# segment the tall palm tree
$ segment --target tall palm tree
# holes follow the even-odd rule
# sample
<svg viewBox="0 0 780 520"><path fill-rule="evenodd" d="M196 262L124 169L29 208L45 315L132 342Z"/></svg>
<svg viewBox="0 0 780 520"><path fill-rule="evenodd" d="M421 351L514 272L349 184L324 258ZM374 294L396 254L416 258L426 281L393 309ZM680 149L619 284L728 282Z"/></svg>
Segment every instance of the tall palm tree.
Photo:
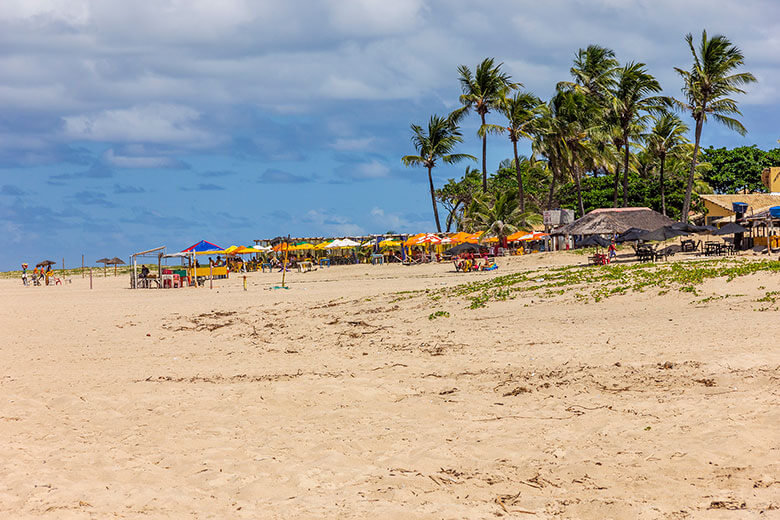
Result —
<svg viewBox="0 0 780 520"><path fill-rule="evenodd" d="M630 149L630 140L636 132L638 127L644 127L649 113L661 111L664 107L669 105L670 101L666 97L652 95L662 90L658 81L646 71L645 64L630 62L617 70L616 82L610 97L611 108L616 126L620 133L619 138L622 145L624 155L623 162L623 195L622 206L627 206L629 166L631 154Z"/></svg>
<svg viewBox="0 0 780 520"><path fill-rule="evenodd" d="M486 140L490 128L486 126L486 115L492 109L496 108L500 100L508 95L509 91L521 87L521 84L512 82L510 76L501 70L502 64L495 65L494 58L486 58L477 67L473 74L466 65L458 66L459 80L462 92L460 99L463 107L455 111L452 117L457 121L471 109L475 110L481 119L479 135L482 139L482 170L483 192L487 192Z"/></svg>
<svg viewBox="0 0 780 520"><path fill-rule="evenodd" d="M668 155L678 153L682 145L689 143L685 134L690 130L677 115L669 112L663 112L660 116L654 117L654 123L649 134L645 136L648 152L660 161L659 174L659 186L660 190L662 214L666 216L665 183L665 163Z"/></svg>
<svg viewBox="0 0 780 520"><path fill-rule="evenodd" d="M521 212L525 212L525 196L517 145L518 141L522 138L532 138L533 127L534 123L538 122L539 108L542 103L540 99L527 92L517 92L514 96L501 99L498 103L497 110L507 118L507 125L506 130L513 145L514 162L516 171L519 195L519 206ZM504 127L499 127L502 132Z"/></svg>
<svg viewBox="0 0 780 520"><path fill-rule="evenodd" d="M465 231L484 231L484 237L497 237L500 244L504 245L509 235L520 230L530 230L532 225L542 223L541 215L534 213L521 212L519 206L517 192L512 190L496 194L484 193L475 198L465 212L462 224Z"/></svg>
<svg viewBox="0 0 780 520"><path fill-rule="evenodd" d="M756 81L755 77L749 72L734 73L736 69L744 65L744 57L742 51L721 34L708 38L706 30L703 30L698 49L694 46L693 36L689 33L685 38L694 60L690 71L674 67L683 80L683 89L684 101L676 101L677 107L690 112L695 122L694 146L682 212L682 221L687 222L703 125L706 121L709 114L717 121L744 136L747 132L745 127L731 115L741 115L736 101L728 96L745 93L742 87Z"/></svg>
<svg viewBox="0 0 780 520"><path fill-rule="evenodd" d="M609 91L613 88L615 81L615 74L619 65L613 50L593 44L584 49L580 48L575 56L573 66L569 69L574 82L560 82L557 90L564 90L571 89L578 90L592 98L595 102L602 103L606 101Z"/></svg>
<svg viewBox="0 0 780 520"><path fill-rule="evenodd" d="M580 48L576 54L570 72L573 82L560 82L557 87L559 91L573 91L583 94L593 107L589 107L589 141L593 152L586 162L592 168L606 169L621 162L614 160L611 147L615 146L619 157L622 149L622 132L614 132L615 118L611 111L610 93L614 90L619 63L613 50L597 45L590 45L584 49ZM617 206L617 191L621 167L617 166L615 172L614 205Z"/></svg>
<svg viewBox="0 0 780 520"><path fill-rule="evenodd" d="M440 160L447 164L454 164L465 159L471 159L476 161L476 157L466 154L452 153L456 146L462 142L462 136L457 126L451 118L432 115L429 121L427 131L417 124L411 124L412 136L411 141L419 155L408 155L401 158L405 166L423 166L427 168L430 191L437 231L441 233L441 228L436 201L435 191L432 176L432 169L436 166L436 162Z"/></svg>

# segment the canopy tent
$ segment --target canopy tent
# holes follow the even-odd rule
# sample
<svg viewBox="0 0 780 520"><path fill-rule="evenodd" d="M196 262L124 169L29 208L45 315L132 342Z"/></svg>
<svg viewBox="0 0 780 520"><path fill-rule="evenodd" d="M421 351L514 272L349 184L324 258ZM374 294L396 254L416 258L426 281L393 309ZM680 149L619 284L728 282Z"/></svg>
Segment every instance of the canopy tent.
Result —
<svg viewBox="0 0 780 520"><path fill-rule="evenodd" d="M214 254L219 253L223 253L222 248L210 242L202 240L197 243L187 248L182 250L181 252L199 253L210 253Z"/></svg>
<svg viewBox="0 0 780 520"><path fill-rule="evenodd" d="M398 240L388 239L387 239L380 242L379 245L381 248L394 247L398 247L402 246L402 242Z"/></svg>

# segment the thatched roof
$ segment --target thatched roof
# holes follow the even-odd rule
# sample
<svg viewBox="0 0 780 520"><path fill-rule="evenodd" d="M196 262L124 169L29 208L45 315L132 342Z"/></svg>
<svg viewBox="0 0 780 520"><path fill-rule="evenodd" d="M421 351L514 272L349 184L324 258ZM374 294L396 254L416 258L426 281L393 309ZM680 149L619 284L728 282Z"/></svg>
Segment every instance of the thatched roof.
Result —
<svg viewBox="0 0 780 520"><path fill-rule="evenodd" d="M654 230L667 225L671 225L675 221L649 208L643 207L631 207L629 208L606 208L593 210L581 218L552 232L556 235L586 235L622 233L633 227L648 230Z"/></svg>
<svg viewBox="0 0 780 520"><path fill-rule="evenodd" d="M735 202L742 202L748 204L748 213L756 213L761 208L765 208L780 205L780 195L763 193L752 193L748 194L699 194L699 198L730 212L733 212L732 205Z"/></svg>

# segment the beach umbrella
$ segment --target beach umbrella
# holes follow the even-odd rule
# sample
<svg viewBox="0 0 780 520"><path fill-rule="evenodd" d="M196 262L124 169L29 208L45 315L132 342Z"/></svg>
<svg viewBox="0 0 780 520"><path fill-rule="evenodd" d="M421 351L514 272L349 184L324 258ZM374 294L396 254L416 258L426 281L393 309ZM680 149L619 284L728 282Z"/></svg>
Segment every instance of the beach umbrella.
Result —
<svg viewBox="0 0 780 520"><path fill-rule="evenodd" d="M432 234L426 234L419 238L416 242L416 244L441 244L443 240L436 235Z"/></svg>
<svg viewBox="0 0 780 520"><path fill-rule="evenodd" d="M655 230L646 232L640 235L639 239L645 241L662 241L680 236L686 236L690 234L686 231L675 229L673 226L670 225L664 226Z"/></svg>
<svg viewBox="0 0 780 520"><path fill-rule="evenodd" d="M718 227L707 225L699 226L688 223L676 222L670 225L675 229L686 231L691 233L695 233L702 234L711 233L717 231Z"/></svg>
<svg viewBox="0 0 780 520"><path fill-rule="evenodd" d="M113 257L107 264L114 265L115 269L115 277L117 274L117 266L120 265L124 265L125 263L123 260L117 257Z"/></svg>
<svg viewBox="0 0 780 520"><path fill-rule="evenodd" d="M54 265L57 263L56 262L49 260L45 260L41 262L37 264L36 263L36 267L45 267L50 265Z"/></svg>
<svg viewBox="0 0 780 520"><path fill-rule="evenodd" d="M474 252L479 253L480 249L478 245L466 242L455 246L445 252L444 254L451 255L455 255L468 252Z"/></svg>
<svg viewBox="0 0 780 520"><path fill-rule="evenodd" d="M102 259L96 260L96 263L100 263L104 264L104 277L108 276L107 275L107 266L110 262L111 260L107 258L100 258Z"/></svg>
<svg viewBox="0 0 780 520"><path fill-rule="evenodd" d="M611 241L599 235L590 235L581 241L577 243L578 246L583 247L594 247L598 246L603 247L609 247Z"/></svg>
<svg viewBox="0 0 780 520"><path fill-rule="evenodd" d="M628 241L634 241L639 240L641 235L649 231L644 229L633 227L620 234L616 238L616 242L620 243Z"/></svg>
<svg viewBox="0 0 780 520"><path fill-rule="evenodd" d="M748 229L738 224L732 222L727 224L713 233L715 235L721 236L726 235L730 235L738 233L744 233L748 231Z"/></svg>

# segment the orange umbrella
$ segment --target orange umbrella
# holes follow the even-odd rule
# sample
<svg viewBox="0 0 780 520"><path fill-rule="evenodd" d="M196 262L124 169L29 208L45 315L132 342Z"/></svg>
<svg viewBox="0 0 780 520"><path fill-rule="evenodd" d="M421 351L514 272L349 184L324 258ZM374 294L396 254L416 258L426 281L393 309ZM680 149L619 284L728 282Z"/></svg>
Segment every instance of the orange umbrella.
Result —
<svg viewBox="0 0 780 520"><path fill-rule="evenodd" d="M481 231L474 233L465 238L465 242L469 243L476 244L479 242L479 238L480 238L484 232Z"/></svg>

